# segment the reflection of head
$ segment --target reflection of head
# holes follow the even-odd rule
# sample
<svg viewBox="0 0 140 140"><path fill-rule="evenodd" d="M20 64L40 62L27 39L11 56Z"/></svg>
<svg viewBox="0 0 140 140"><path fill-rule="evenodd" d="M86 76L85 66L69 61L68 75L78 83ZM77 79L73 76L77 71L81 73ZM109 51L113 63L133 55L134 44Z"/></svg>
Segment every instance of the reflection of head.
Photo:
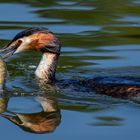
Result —
<svg viewBox="0 0 140 140"><path fill-rule="evenodd" d="M16 116L12 117L10 117L6 116L6 118L17 125L24 130L29 132L36 133L43 133L50 132L54 131L57 126L59 125L61 116L60 115L60 111L55 111L57 112L48 112L50 113L44 112L29 114L16 114Z"/></svg>
<svg viewBox="0 0 140 140"><path fill-rule="evenodd" d="M17 113L9 112L13 114L11 115L1 114L1 116L9 120L20 127L21 128L26 131L34 133L45 133L54 131L57 126L59 125L61 118L60 110L58 109L56 100L52 99L48 99L44 97L39 97L38 100L40 104L42 107L43 111L36 113Z"/></svg>

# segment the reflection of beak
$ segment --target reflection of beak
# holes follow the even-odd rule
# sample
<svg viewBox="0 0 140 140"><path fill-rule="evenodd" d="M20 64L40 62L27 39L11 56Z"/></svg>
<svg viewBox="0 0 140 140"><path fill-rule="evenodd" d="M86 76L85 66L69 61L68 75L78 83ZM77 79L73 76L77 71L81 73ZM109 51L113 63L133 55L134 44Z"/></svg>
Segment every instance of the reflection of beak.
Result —
<svg viewBox="0 0 140 140"><path fill-rule="evenodd" d="M8 115L8 114L0 114L1 117L3 117L9 120L10 121L18 125L22 125L22 121L16 115L15 113L12 113L13 114L13 116L12 115ZM14 116L15 115L15 116Z"/></svg>
<svg viewBox="0 0 140 140"><path fill-rule="evenodd" d="M20 44L18 42L17 44L4 47L5 48L0 49L0 53L6 52L7 53L3 56L1 57L4 59L5 59L13 55L19 46Z"/></svg>

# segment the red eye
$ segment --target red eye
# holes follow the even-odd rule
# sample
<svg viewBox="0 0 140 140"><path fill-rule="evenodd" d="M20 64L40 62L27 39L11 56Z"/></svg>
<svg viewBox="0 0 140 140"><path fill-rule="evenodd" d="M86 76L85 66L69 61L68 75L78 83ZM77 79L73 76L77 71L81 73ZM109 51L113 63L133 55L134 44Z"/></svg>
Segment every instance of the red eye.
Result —
<svg viewBox="0 0 140 140"><path fill-rule="evenodd" d="M20 46L21 45L23 41L22 40L18 40L17 45Z"/></svg>

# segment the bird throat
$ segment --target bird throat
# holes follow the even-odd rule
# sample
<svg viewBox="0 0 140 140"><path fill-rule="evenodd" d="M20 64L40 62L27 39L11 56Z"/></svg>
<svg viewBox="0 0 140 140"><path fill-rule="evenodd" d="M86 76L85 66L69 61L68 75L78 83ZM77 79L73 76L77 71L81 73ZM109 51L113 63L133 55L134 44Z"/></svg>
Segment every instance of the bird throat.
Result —
<svg viewBox="0 0 140 140"><path fill-rule="evenodd" d="M59 55L51 53L46 52L45 54L44 52L41 60L35 72L36 75L39 80L43 80L45 83L50 84L48 83L53 83L53 82L55 79L55 74L57 66L58 59Z"/></svg>

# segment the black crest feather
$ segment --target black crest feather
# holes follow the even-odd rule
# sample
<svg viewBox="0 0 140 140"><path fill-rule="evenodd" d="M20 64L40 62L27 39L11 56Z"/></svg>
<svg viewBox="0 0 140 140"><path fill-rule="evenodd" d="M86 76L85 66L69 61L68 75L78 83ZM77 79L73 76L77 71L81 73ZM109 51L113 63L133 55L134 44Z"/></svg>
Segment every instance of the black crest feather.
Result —
<svg viewBox="0 0 140 140"><path fill-rule="evenodd" d="M13 42L21 38L26 37L32 35L36 33L44 33L48 34L49 33L53 33L51 32L46 28L42 27L40 28L29 28L20 32L11 40L7 46L8 46ZM54 41L53 39L52 42L51 42L46 46L45 46L39 50L43 53L46 52L54 53L59 55L60 54L61 44L58 38L54 37Z"/></svg>
<svg viewBox="0 0 140 140"><path fill-rule="evenodd" d="M49 33L49 30L46 28L40 27L42 28L29 28L20 32L12 39L8 45L8 46L14 41L18 39L23 37L33 35L31 34L40 33L38 32L43 33Z"/></svg>

